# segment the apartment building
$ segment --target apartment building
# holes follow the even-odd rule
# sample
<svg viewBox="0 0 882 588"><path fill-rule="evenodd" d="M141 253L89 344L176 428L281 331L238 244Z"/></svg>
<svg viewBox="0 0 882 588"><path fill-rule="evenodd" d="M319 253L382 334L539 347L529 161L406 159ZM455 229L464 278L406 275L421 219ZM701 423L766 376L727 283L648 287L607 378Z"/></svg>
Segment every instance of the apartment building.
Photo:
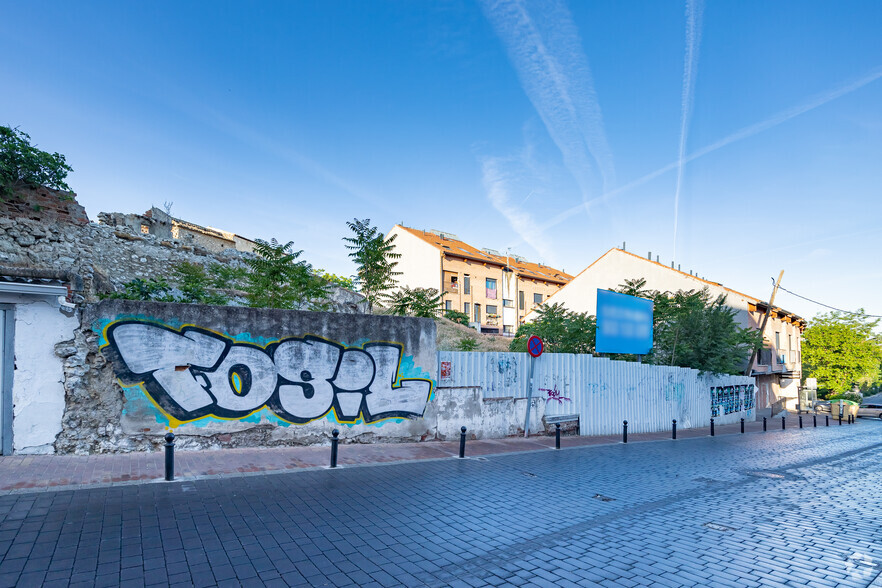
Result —
<svg viewBox="0 0 882 588"><path fill-rule="evenodd" d="M645 257L614 247L595 261L549 298L548 303L561 303L570 310L596 314L596 289L615 289L627 279L644 278L647 289L664 291L697 290L707 287L712 296L726 295L726 304L736 311L735 319L741 327L759 329L768 308L769 317L764 333L766 345L758 354L748 373L757 379L757 407L760 411L767 408L797 410L801 374L801 334L807 326L806 320L779 307L769 308L768 303L700 277L652 260L651 256Z"/></svg>
<svg viewBox="0 0 882 588"><path fill-rule="evenodd" d="M513 336L529 312L570 281L572 277L561 270L529 261L517 255L507 255L491 249L479 249L460 240L453 234L435 230L427 231L396 225L389 231L388 236L395 235L395 251L401 255L396 269L402 273L397 279L400 286L434 288L443 293L442 303L445 310L455 310L467 314L471 323L485 333L495 333Z"/></svg>

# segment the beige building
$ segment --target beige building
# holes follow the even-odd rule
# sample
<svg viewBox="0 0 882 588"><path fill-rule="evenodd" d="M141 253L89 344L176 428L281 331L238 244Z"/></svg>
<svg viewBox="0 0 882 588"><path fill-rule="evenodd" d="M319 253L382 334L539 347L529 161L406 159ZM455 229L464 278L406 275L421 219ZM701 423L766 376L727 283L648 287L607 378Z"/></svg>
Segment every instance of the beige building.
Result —
<svg viewBox="0 0 882 588"><path fill-rule="evenodd" d="M395 235L395 251L401 255L396 268L402 274L397 278L400 286L415 288L435 288L443 293L443 309L466 313L471 323L480 327L481 332L513 335L528 313L573 278L560 270L541 264L529 262L520 256L503 254L491 249L479 249L459 240L454 234L437 231L426 231L395 225L387 236Z"/></svg>
<svg viewBox="0 0 882 588"><path fill-rule="evenodd" d="M139 233L153 235L160 239L177 240L187 245L197 246L215 253L219 253L226 249L233 249L245 252L252 252L256 243L252 240L231 232L199 225L173 217L160 209L154 207L142 214L102 213L98 217L102 223L114 226L119 225L127 226Z"/></svg>
<svg viewBox="0 0 882 588"><path fill-rule="evenodd" d="M768 306L766 302L699 277L621 249L612 248L575 277L563 288L549 298L548 303L561 303L570 310L596 314L596 289L614 289L629 279L644 278L647 289L663 291L698 290L707 287L713 297L725 294L727 305L736 311L735 320L743 327L759 329ZM772 307L764 333L766 347L761 351L751 367L750 375L755 376L758 388L756 407L760 410L772 407L777 411L783 408L796 410L801 376L801 333L806 327L805 319L777 307Z"/></svg>

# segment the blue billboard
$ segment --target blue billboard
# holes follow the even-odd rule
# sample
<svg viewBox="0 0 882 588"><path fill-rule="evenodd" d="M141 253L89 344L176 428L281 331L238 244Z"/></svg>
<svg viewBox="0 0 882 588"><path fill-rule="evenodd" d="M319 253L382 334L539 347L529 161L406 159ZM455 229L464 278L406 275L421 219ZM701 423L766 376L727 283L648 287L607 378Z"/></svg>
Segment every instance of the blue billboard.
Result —
<svg viewBox="0 0 882 588"><path fill-rule="evenodd" d="M653 302L646 299L613 292L607 290L597 289L597 314L596 351L602 353L647 354L653 347Z"/></svg>

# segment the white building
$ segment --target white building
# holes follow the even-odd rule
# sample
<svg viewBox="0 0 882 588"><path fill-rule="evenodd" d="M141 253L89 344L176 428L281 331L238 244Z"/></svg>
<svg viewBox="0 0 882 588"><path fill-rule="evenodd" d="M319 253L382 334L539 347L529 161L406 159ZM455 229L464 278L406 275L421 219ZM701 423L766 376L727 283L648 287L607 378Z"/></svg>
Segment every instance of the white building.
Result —
<svg viewBox="0 0 882 588"><path fill-rule="evenodd" d="M759 329L769 303L724 286L621 249L612 248L575 277L566 285L548 298L547 304L561 303L570 310L595 315L597 289L614 289L629 279L646 279L646 289L673 292L679 290L700 290L706 287L712 296L725 295L727 305L736 311L735 319L741 327ZM759 353L749 373L755 377L758 387L757 408L796 409L801 373L801 334L807 325L805 319L777 307L772 307L765 331L766 347Z"/></svg>

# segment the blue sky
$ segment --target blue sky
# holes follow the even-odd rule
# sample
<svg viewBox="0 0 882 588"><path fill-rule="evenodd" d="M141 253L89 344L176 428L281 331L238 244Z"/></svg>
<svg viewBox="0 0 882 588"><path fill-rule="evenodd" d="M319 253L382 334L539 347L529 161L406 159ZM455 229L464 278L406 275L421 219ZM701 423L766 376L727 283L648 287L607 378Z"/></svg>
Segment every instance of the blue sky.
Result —
<svg viewBox="0 0 882 588"><path fill-rule="evenodd" d="M882 2L789 2L321 2L233 3L7 2L0 5L4 32L0 39L0 123L21 127L44 149L65 153L75 170L68 180L92 219L101 211L138 212L173 201L173 215L249 236L294 241L312 264L336 273L353 273L342 242L347 219L368 217L385 232L395 223L451 231L474 245L510 251L577 273L613 245L654 256L758 297L768 299L772 277L784 268L784 287L835 306L882 314L879 224L882 210ZM808 318L823 309L781 292L778 303Z"/></svg>

